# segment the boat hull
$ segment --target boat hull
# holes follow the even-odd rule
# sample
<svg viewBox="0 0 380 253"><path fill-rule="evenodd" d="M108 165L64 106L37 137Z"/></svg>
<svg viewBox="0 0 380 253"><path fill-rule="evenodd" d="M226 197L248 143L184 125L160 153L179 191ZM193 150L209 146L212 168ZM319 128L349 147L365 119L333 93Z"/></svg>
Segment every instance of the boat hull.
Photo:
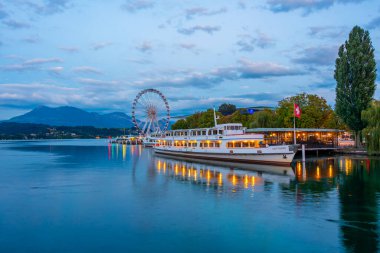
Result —
<svg viewBox="0 0 380 253"><path fill-rule="evenodd" d="M155 148L154 151L158 154L166 155L174 157L180 157L196 159L211 160L226 162L240 163L247 164L260 164L269 165L286 166L290 166L291 163L295 154L294 153L278 154L272 154L274 153L266 154L240 154L234 153L236 154L226 153L212 153L194 152L178 151L159 149Z"/></svg>

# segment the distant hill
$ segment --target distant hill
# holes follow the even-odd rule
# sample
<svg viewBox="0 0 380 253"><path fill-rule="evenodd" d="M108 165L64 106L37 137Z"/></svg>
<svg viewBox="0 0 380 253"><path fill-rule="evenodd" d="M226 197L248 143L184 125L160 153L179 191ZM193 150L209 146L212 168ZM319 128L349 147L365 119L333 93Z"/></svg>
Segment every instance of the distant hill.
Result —
<svg viewBox="0 0 380 253"><path fill-rule="evenodd" d="M90 126L78 126L74 127L66 126L52 126L40 124L23 123L7 122L0 122L0 140L8 140L43 139L61 139L84 138L95 138L97 137L104 138L119 136L125 134L136 134L136 132L129 129L125 130L121 128L97 128Z"/></svg>
<svg viewBox="0 0 380 253"><path fill-rule="evenodd" d="M129 128L133 126L132 122L131 117L121 112L117 112L105 114L101 114L92 112L88 112L78 108L66 106L54 108L49 107L45 106L40 106L25 114L20 116L14 117L7 121L8 122L24 123L41 124L53 126L92 126L98 128Z"/></svg>

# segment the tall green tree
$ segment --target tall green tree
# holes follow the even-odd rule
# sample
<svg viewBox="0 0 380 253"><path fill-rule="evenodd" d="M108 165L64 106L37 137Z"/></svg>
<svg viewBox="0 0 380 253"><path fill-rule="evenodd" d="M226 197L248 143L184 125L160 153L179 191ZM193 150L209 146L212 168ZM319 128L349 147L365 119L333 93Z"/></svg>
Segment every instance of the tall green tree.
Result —
<svg viewBox="0 0 380 253"><path fill-rule="evenodd" d="M371 154L379 154L380 152L380 101L374 101L370 107L362 112L362 120L366 123L367 127L363 129L363 135L365 136L367 145L368 152Z"/></svg>
<svg viewBox="0 0 380 253"><path fill-rule="evenodd" d="M219 112L223 115L224 115L224 116L233 114L236 110L236 106L232 104L227 103L223 103L223 104L219 106L218 111Z"/></svg>
<svg viewBox="0 0 380 253"><path fill-rule="evenodd" d="M355 132L356 140L356 146L360 145L360 140L359 136L360 132L365 126L361 116L362 111L367 109L370 105L376 88L375 82L376 76L376 64L374 56L374 50L369 33L358 26L355 26L349 34L349 39L339 48L338 57L336 60L334 77L337 83L336 90L336 99L335 110L338 115L349 128Z"/></svg>

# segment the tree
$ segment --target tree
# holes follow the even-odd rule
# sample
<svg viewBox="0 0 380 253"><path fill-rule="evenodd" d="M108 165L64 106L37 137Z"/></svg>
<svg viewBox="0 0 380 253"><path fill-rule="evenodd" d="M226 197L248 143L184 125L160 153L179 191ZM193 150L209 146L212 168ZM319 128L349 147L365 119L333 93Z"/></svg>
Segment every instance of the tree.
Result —
<svg viewBox="0 0 380 253"><path fill-rule="evenodd" d="M327 128L327 120L333 111L324 98L311 94L302 93L295 96L289 97L284 99L280 101L277 110L276 108L277 123L279 127L293 128L293 117L294 103L298 104L301 108L302 112L301 119L296 119L296 126L302 128Z"/></svg>
<svg viewBox="0 0 380 253"><path fill-rule="evenodd" d="M268 109L264 109L266 110L255 112L252 116L252 120L250 123L250 127L253 128L267 128L276 127L276 115L274 111Z"/></svg>
<svg viewBox="0 0 380 253"><path fill-rule="evenodd" d="M223 104L219 106L218 111L219 112L223 115L224 115L224 116L233 114L236 110L236 106L232 104L223 103Z"/></svg>
<svg viewBox="0 0 380 253"><path fill-rule="evenodd" d="M180 129L188 129L188 123L185 119L181 119L177 121L171 126L172 131L173 130Z"/></svg>
<svg viewBox="0 0 380 253"><path fill-rule="evenodd" d="M363 129L363 133L366 139L367 147L369 153L371 154L380 153L380 101L374 101L370 107L362 112L362 119L367 126Z"/></svg>
<svg viewBox="0 0 380 253"><path fill-rule="evenodd" d="M368 32L357 26L355 26L349 34L349 39L339 48L338 57L336 60L334 77L337 83L336 90L336 99L335 110L337 114L349 128L355 132L356 140L356 146L360 145L360 132L365 126L361 116L362 111L367 109L370 105L376 88L375 82L376 76L376 63L374 57L374 49Z"/></svg>

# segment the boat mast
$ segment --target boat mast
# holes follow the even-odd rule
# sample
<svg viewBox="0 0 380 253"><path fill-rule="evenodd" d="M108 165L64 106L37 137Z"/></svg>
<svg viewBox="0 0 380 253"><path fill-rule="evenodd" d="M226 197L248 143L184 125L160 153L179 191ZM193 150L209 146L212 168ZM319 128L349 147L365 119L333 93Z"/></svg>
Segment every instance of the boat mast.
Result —
<svg viewBox="0 0 380 253"><path fill-rule="evenodd" d="M213 108L214 112L214 122L216 128L217 125L217 120L215 107Z"/></svg>

